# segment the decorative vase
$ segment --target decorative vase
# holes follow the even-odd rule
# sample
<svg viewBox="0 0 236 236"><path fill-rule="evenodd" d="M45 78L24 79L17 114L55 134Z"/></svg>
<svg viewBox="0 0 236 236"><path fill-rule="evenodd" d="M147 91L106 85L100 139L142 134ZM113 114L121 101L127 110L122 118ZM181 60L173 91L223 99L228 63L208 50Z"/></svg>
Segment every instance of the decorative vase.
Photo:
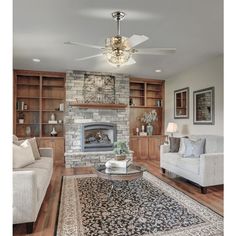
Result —
<svg viewBox="0 0 236 236"><path fill-rule="evenodd" d="M148 136L152 135L153 131L153 126L149 123L147 126L147 135L150 135Z"/></svg>
<svg viewBox="0 0 236 236"><path fill-rule="evenodd" d="M27 126L25 130L27 138L28 137L32 136L31 135L31 130L30 126Z"/></svg>
<svg viewBox="0 0 236 236"><path fill-rule="evenodd" d="M55 121L55 114L53 112L51 115L51 121Z"/></svg>
<svg viewBox="0 0 236 236"><path fill-rule="evenodd" d="M57 130L56 132L55 128L54 126L51 132L51 136L57 136Z"/></svg>

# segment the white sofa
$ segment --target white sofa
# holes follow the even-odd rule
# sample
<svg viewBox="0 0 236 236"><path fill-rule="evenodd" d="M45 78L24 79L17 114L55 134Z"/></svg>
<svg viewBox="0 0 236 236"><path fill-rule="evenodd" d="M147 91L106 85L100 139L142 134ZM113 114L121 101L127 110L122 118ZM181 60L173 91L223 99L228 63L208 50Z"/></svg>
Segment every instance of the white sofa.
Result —
<svg viewBox="0 0 236 236"><path fill-rule="evenodd" d="M33 229L33 224L36 220L42 203L44 198L52 176L53 170L53 148L39 148L40 155L41 159L37 160L33 163L26 166L22 168L13 169L13 224L26 223L27 229L27 233L32 233Z"/></svg>
<svg viewBox="0 0 236 236"><path fill-rule="evenodd" d="M203 155L202 153L199 158L193 157L183 157L177 152L173 153L169 152L170 146L165 144L161 145L160 152L160 166L164 174L166 169L167 170L175 174L191 181L200 185L202 193L207 193L207 187L210 186L219 185L223 184L223 171L224 169L223 164L224 164L223 143L224 141L222 136L208 135L192 135L188 137L191 139L206 138L205 146L205 150Z"/></svg>

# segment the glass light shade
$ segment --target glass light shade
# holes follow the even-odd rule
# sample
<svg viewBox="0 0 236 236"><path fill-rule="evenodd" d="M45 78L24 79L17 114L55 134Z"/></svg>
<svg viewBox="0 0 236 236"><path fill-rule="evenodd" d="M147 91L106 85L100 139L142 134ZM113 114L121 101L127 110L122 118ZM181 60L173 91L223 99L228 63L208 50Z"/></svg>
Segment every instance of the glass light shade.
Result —
<svg viewBox="0 0 236 236"><path fill-rule="evenodd" d="M175 123L170 123L172 122L168 123L168 125L166 131L166 132L173 133L177 132L178 128L177 124Z"/></svg>
<svg viewBox="0 0 236 236"><path fill-rule="evenodd" d="M118 36L114 36L116 37L107 38L105 42L105 48L104 53L106 57L108 62L114 65L119 66L126 63L130 58L132 56L132 52L130 46L129 48L128 42L126 37Z"/></svg>

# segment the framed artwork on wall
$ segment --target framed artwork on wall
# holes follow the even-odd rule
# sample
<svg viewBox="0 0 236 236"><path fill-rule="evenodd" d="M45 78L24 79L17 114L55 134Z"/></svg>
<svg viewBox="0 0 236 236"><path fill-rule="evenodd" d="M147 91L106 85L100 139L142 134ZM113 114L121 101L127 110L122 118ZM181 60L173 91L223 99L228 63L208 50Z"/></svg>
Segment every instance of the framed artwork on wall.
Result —
<svg viewBox="0 0 236 236"><path fill-rule="evenodd" d="M89 74L85 74L84 76L83 95L84 99L84 103L96 103L105 104L109 103L111 104L115 104L115 77L113 76L101 75Z"/></svg>
<svg viewBox="0 0 236 236"><path fill-rule="evenodd" d="M182 89L176 90L174 92L174 118L177 119L188 119L189 117L189 87L187 87Z"/></svg>
<svg viewBox="0 0 236 236"><path fill-rule="evenodd" d="M193 92L193 101L194 105L193 116L193 123L196 124L200 124L213 125L215 121L215 113L214 91L214 87L210 87L208 88L196 91Z"/></svg>

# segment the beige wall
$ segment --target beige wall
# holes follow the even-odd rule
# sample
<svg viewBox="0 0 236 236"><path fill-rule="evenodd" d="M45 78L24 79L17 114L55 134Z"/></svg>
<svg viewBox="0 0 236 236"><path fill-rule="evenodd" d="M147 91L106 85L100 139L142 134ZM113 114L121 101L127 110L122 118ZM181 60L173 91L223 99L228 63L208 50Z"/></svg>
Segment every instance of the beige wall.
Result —
<svg viewBox="0 0 236 236"><path fill-rule="evenodd" d="M208 60L203 63L196 66L182 73L167 79L165 87L165 129L167 126L168 122L173 122L178 123L179 131L175 136L186 134L212 134L223 135L223 96L223 56L217 56ZM202 89L214 86L215 88L215 125L193 125L193 91ZM174 119L174 90L180 89L185 87L189 87L190 91L190 104L189 102L190 114L189 119Z"/></svg>

